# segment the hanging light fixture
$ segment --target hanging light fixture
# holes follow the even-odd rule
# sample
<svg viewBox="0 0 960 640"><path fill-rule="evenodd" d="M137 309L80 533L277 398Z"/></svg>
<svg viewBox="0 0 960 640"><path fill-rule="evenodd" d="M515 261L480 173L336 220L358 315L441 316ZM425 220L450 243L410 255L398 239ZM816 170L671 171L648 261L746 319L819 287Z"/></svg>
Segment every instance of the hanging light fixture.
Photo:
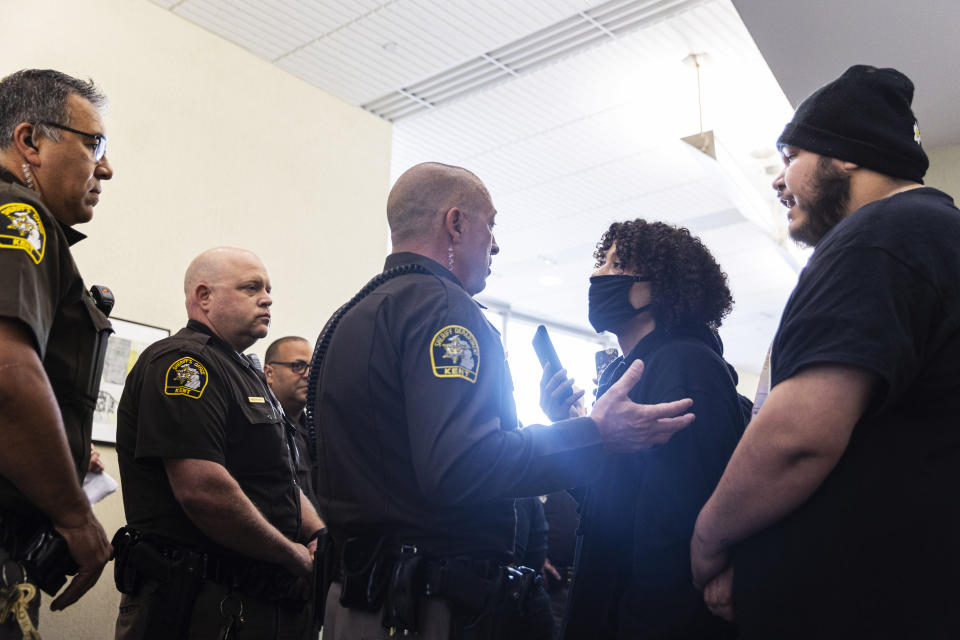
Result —
<svg viewBox="0 0 960 640"><path fill-rule="evenodd" d="M684 63L695 67L697 80L698 109L699 125L699 133L689 136L683 137L680 139L703 153L716 160L717 156L714 134L713 130L703 131L703 112L701 78L701 66L708 58L707 54L703 53L692 53L682 60Z"/></svg>

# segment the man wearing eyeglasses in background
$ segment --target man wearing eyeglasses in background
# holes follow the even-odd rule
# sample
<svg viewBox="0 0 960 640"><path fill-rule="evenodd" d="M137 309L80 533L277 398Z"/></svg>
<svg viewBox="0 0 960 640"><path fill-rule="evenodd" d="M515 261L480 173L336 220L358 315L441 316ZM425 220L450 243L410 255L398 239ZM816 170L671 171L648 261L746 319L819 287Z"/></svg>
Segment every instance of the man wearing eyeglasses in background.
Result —
<svg viewBox="0 0 960 640"><path fill-rule="evenodd" d="M319 510L318 503L314 492L313 471L316 454L309 445L310 440L305 421L304 408L306 404L308 376L312 351L310 344L306 339L296 336L284 336L271 343L266 352L263 370L270 387L296 431L296 447L298 455L297 468L297 478L302 490L313 506Z"/></svg>
<svg viewBox="0 0 960 640"><path fill-rule="evenodd" d="M70 246L85 237L72 227L91 220L103 183L114 175L106 156L106 135L100 112L106 99L95 85L52 70L23 70L0 79L0 565L0 604L14 603L13 614L0 624L0 639L26 637L38 620L39 606L35 566L30 565L30 585L16 584L25 579L22 568L26 547L39 531L51 526L61 535L80 572L50 607L57 611L75 602L96 582L110 554L110 545L79 484L89 464L92 416L98 392L103 351L111 325L86 288L71 255Z"/></svg>

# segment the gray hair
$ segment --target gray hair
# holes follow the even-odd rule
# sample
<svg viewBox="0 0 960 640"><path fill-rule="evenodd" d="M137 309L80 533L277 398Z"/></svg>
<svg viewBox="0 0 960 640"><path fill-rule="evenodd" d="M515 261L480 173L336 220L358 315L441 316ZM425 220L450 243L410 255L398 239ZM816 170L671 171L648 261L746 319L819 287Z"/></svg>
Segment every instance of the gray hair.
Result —
<svg viewBox="0 0 960 640"><path fill-rule="evenodd" d="M84 81L54 70L25 69L11 74L0 80L0 150L12 145L15 127L24 122L34 124L38 134L55 141L61 139L59 129L39 124L44 121L65 124L69 123L68 99L71 94L76 94L87 100L98 110L106 105L106 97L90 79Z"/></svg>

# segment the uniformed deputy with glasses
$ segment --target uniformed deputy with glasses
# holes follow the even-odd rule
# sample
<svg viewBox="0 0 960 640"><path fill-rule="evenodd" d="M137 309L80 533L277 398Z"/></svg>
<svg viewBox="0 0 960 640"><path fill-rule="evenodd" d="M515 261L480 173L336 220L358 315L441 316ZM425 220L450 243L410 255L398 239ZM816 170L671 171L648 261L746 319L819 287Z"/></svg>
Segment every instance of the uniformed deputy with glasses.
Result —
<svg viewBox="0 0 960 640"><path fill-rule="evenodd" d="M316 452L309 444L311 440L306 425L304 408L306 403L308 375L313 348L305 338L294 336L284 336L271 343L265 354L264 374L270 387L284 411L285 417L294 429L297 454L297 475L301 488L314 507L319 508L315 494L313 477L316 469Z"/></svg>
<svg viewBox="0 0 960 640"><path fill-rule="evenodd" d="M80 572L51 606L55 610L71 605L95 583L110 555L110 545L79 484L89 462L92 418L98 392L102 352L111 325L86 288L71 255L70 246L85 237L72 227L91 220L104 181L112 178L113 170L105 155L106 137L100 111L106 99L94 84L51 70L23 70L0 79L0 561L7 584L21 577L18 565L38 531L51 526L63 539ZM19 638L37 624L39 599L34 582L25 585L0 584L0 608L14 601L14 612L28 610L30 616L9 616L0 626L0 638Z"/></svg>

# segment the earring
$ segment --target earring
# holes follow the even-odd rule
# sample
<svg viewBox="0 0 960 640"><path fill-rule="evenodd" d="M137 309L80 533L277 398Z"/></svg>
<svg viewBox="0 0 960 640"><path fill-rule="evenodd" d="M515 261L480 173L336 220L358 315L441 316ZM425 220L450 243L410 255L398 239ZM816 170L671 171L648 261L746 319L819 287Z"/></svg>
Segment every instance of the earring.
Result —
<svg viewBox="0 0 960 640"><path fill-rule="evenodd" d="M23 162L22 166L22 170L24 175L26 186L32 190L36 190L35 182L31 172L29 164Z"/></svg>
<svg viewBox="0 0 960 640"><path fill-rule="evenodd" d="M454 267L454 252L452 244L448 248L448 267L451 272Z"/></svg>

